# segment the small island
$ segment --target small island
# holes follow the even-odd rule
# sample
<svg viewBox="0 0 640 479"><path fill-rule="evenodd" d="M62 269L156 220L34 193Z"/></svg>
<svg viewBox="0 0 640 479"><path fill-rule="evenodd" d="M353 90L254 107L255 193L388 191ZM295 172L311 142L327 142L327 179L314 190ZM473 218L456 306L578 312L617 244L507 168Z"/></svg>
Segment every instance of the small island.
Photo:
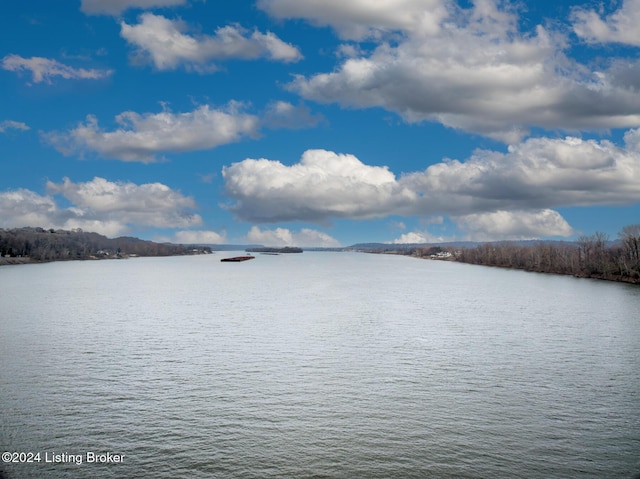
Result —
<svg viewBox="0 0 640 479"><path fill-rule="evenodd" d="M272 254L287 253L301 253L303 252L302 248L298 247L292 247L286 246L288 247L255 247L247 248L246 251L249 252L268 253Z"/></svg>

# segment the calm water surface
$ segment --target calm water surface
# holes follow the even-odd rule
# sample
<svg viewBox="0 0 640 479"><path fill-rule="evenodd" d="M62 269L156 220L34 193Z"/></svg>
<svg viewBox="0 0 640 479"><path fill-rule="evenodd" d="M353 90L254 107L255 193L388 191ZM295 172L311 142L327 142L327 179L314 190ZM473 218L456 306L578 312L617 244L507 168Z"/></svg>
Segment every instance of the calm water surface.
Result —
<svg viewBox="0 0 640 479"><path fill-rule="evenodd" d="M0 464L0 468L10 479L37 478L614 478L629 479L640 472L640 289L636 286L382 255L307 252L293 255L263 256L246 263L219 263L225 253L203 256L41 264L0 268L0 450L40 453L40 462ZM121 463L87 463L87 453L124 455Z"/></svg>

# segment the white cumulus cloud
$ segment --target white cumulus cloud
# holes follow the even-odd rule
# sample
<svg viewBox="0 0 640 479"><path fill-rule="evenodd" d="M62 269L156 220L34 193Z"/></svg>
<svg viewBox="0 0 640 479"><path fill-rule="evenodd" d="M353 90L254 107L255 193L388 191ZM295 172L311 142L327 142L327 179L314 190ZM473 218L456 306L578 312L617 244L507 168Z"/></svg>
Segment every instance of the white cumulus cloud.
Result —
<svg viewBox="0 0 640 479"><path fill-rule="evenodd" d="M321 222L334 218L368 218L387 215L389 209L399 207L412 199L412 193L402 189L398 184L394 175L386 168L365 165L353 155L345 155L323 150L308 150L303 155L299 164L287 166L279 162L265 159L248 159L223 168L226 193L237 201L230 209L245 220L272 222L303 219L308 221Z"/></svg>
<svg viewBox="0 0 640 479"><path fill-rule="evenodd" d="M69 229L78 228L111 236L121 235L135 228L155 227L170 228L188 228L200 225L202 221L201 217L193 212L196 207L194 200L160 183L152 183L139 185L129 182L113 182L97 177L90 181L75 183L68 178L64 178L62 183L47 182L47 195L40 195L30 190L22 189L12 191L0 192L0 209L3 213L0 222L0 226L6 228L28 226ZM71 206L60 206L57 196L63 196Z"/></svg>
<svg viewBox="0 0 640 479"><path fill-rule="evenodd" d="M47 182L47 189L50 194L58 194L63 196L75 205L74 210L78 217L83 217L89 215L98 215L103 219L112 219L117 220L124 224L133 224L141 226L168 227L187 227L200 224L202 219L191 211L196 207L193 199L182 194L161 183L151 183L139 185L129 182L113 182L97 177L91 181L80 183L75 183L65 177L62 183Z"/></svg>
<svg viewBox="0 0 640 479"><path fill-rule="evenodd" d="M43 82L51 84L53 77L60 77L64 79L90 79L94 80L106 78L112 74L112 70L89 69L81 68L74 68L65 64L61 63L56 60L40 57L24 58L18 55L12 54L5 56L2 60L2 69L19 73L26 71L31 73L33 83L39 83Z"/></svg>
<svg viewBox="0 0 640 479"><path fill-rule="evenodd" d="M574 233L573 229L558 212L548 209L530 211L506 211L502 210L486 213L481 213L462 216L453 219L457 224L467 235L467 239L475 241L508 240L521 240L536 239L541 237L554 236L568 237Z"/></svg>
<svg viewBox="0 0 640 479"><path fill-rule="evenodd" d="M639 130L631 130L626 133L624 147L619 147L609 141L583 140L572 136L563 139L533 138L518 145L509 147L506 153L481 150L465 161L449 160L432 165L422 172L412 173L402 178L402 183L407 187L422 194L422 198L428 198L432 208L451 214L463 214L504 209L513 210L595 205L628 204L640 200L640 167Z"/></svg>
<svg viewBox="0 0 640 479"><path fill-rule="evenodd" d="M25 189L19 189L10 191L0 192L0 210L2 213L0 216L0 227L4 228L8 228L30 226L39 226L49 228L59 226L58 217L60 213L58 207L53 199L47 196L42 196L32 191Z"/></svg>
<svg viewBox="0 0 640 479"><path fill-rule="evenodd" d="M208 230L184 230L182 231L177 231L171 240L172 243L189 244L221 244L226 242L226 233L224 232L220 233Z"/></svg>
<svg viewBox="0 0 640 479"><path fill-rule="evenodd" d="M303 18L315 24L330 25L344 38L373 42L374 48L360 49L350 45L350 55L329 72L298 76L288 85L289 89L307 99L323 103L337 103L343 106L361 108L380 107L398 114L407 122L436 122L451 127L484 135L509 143L519 142L532 127L573 130L640 127L640 97L636 94L640 83L640 61L613 59L598 71L590 72L585 66L566 57L568 38L541 25L527 32L520 31L518 13L505 2L477 0L466 10L449 1L387 0L372 3L364 0L351 2L327 1L263 0L258 4L273 16L280 18Z"/></svg>
<svg viewBox="0 0 640 479"><path fill-rule="evenodd" d="M86 122L67 132L51 132L44 135L45 139L64 155L81 154L88 152L94 152L103 157L148 163L157 161L157 155L164 152L181 152L214 148L221 145L238 141L244 137L256 135L260 125L259 117L244 112L241 104L230 102L226 107L216 109L203 105L190 112L174 113L166 108L160 113L147 113L141 114L130 111L119 114L115 119L120 128L112 131L100 129L97 118L88 115Z"/></svg>
<svg viewBox="0 0 640 479"><path fill-rule="evenodd" d="M303 228L296 232L290 230L286 228L262 229L254 225L248 233L246 238L248 242L270 246L288 246L311 247L339 247L340 243L336 239L325 233L320 231L307 228Z"/></svg>
<svg viewBox="0 0 640 479"><path fill-rule="evenodd" d="M252 243L262 244L268 246L292 246L294 245L292 232L285 228L278 228L270 230L261 230L258 226L253 226L247 234L247 240Z"/></svg>
<svg viewBox="0 0 640 479"><path fill-rule="evenodd" d="M121 36L130 44L135 47L134 58L137 62L151 63L159 70L173 70L181 66L193 71L202 72L216 71L217 67L214 62L235 59L251 60L261 58L284 62L295 62L302 58L300 51L294 46L283 41L271 32L263 33L256 30L251 32L237 25L230 25L218 28L214 35L190 35L186 24L181 21L175 21L150 13L144 13L139 18L140 23L134 26L121 21Z"/></svg>
<svg viewBox="0 0 640 479"><path fill-rule="evenodd" d="M594 10L581 7L576 7L573 11L572 17L574 30L576 34L587 42L596 43L621 43L636 46L640 46L640 30L637 25L640 25L640 0L624 0L621 7L616 10L608 16L604 16Z"/></svg>
<svg viewBox="0 0 640 479"><path fill-rule="evenodd" d="M441 21L447 17L447 1L441 0L351 0L347 1L339 0L258 0L258 6L274 17L282 19L301 18L306 19L317 25L323 26L327 25L335 28L342 38L360 40L380 36L386 33L397 30L435 33L439 31Z"/></svg>
<svg viewBox="0 0 640 479"><path fill-rule="evenodd" d="M448 159L432 165L423 171L408 173L398 178L385 167L367 165L352 155L339 154L323 150L310 150L304 153L300 162L290 166L268 159L248 159L223 168L226 194L234 201L228 208L242 219L256 223L295 221L326 223L335 218L361 219L397 215L413 215L417 216L448 215L467 229L483 233L483 222L496 221L504 225L495 232L508 237L533 237L546 228L550 235L566 236L571 229L553 208L578 206L631 204L640 200L640 130L628 130L624 137L624 146L618 146L609 141L585 140L573 137L561 139L533 138L511 147L505 152L479 150L465 161ZM408 241L409 235L398 240Z"/></svg>
<svg viewBox="0 0 640 479"><path fill-rule="evenodd" d="M441 236L436 236L426 231L414 231L403 234L399 237L392 241L393 244L413 244L434 243L443 242L447 240Z"/></svg>

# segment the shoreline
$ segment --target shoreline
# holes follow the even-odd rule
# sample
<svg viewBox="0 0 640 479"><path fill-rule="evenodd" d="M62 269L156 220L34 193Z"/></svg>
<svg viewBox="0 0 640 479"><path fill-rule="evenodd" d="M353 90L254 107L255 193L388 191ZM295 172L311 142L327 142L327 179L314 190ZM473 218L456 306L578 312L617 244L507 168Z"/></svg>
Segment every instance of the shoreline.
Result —
<svg viewBox="0 0 640 479"><path fill-rule="evenodd" d="M630 278L620 277L602 274L595 274L591 275L584 273L558 272L508 266L489 264L484 264L461 261L454 258L450 258L442 259L425 257L413 256L418 259L423 259L437 261L441 261L485 267L498 268L508 270L525 271L523 272L562 276L571 276L580 279L588 279L636 285L640 285L640 278Z"/></svg>
<svg viewBox="0 0 640 479"><path fill-rule="evenodd" d="M32 261L31 258L4 257L0 257L0 266L10 265L29 264L34 264L39 262Z"/></svg>
<svg viewBox="0 0 640 479"><path fill-rule="evenodd" d="M83 258L78 258L62 259L62 258L46 260L34 260L28 257L0 257L0 267L5 266L32 264L44 264L58 262L72 262L97 261L120 260L149 257L164 257L187 256L191 256L203 254L207 255L213 253L194 253L192 254L182 254L160 255L140 255L136 254L128 255L123 254L119 257L111 256L106 256L102 257L94 256Z"/></svg>

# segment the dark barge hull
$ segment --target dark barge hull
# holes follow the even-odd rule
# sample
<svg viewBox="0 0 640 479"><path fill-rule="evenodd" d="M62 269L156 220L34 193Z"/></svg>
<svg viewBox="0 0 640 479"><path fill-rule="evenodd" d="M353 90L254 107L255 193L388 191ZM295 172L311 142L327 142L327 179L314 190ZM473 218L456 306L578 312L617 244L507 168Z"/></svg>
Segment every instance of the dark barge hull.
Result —
<svg viewBox="0 0 640 479"><path fill-rule="evenodd" d="M224 262L240 262L248 260L255 259L255 257L253 256L238 256L236 257L224 258L219 261Z"/></svg>

